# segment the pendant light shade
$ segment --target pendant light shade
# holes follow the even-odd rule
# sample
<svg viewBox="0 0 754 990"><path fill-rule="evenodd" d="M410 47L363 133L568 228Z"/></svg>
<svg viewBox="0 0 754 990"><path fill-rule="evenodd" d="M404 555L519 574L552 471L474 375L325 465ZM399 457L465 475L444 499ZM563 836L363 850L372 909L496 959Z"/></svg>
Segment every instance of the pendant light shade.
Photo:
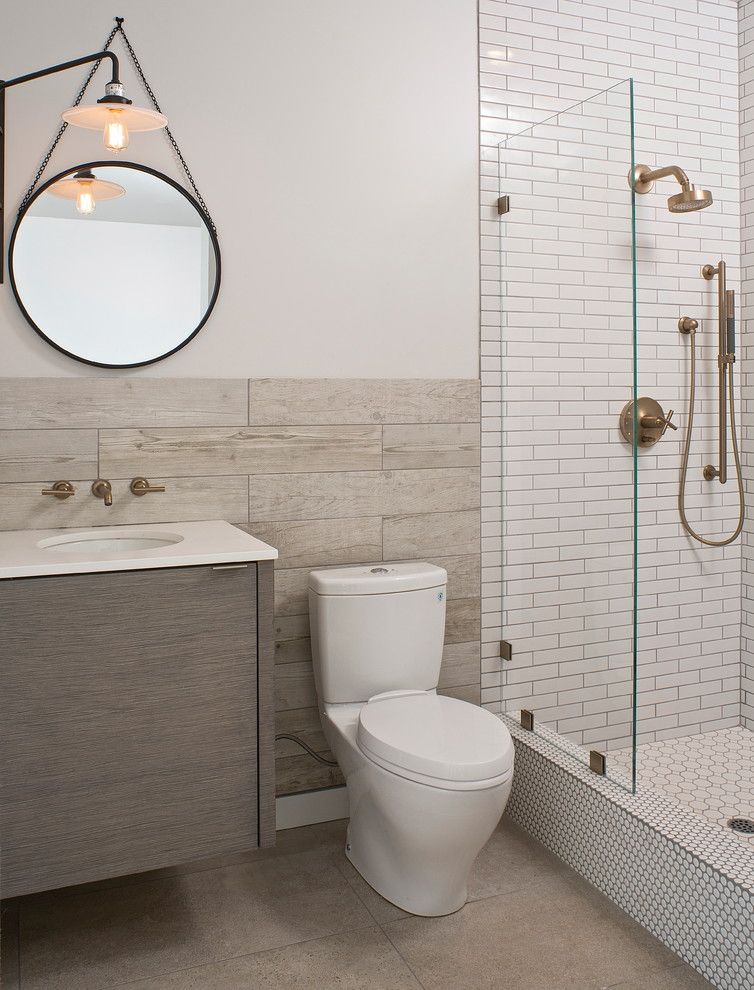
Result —
<svg viewBox="0 0 754 990"><path fill-rule="evenodd" d="M149 131L164 128L167 124L167 118L159 112L127 104L101 102L94 105L71 107L62 113L62 119L72 125L88 129L102 130L104 144L107 149L116 153L126 148L129 143L129 131Z"/></svg>
<svg viewBox="0 0 754 990"><path fill-rule="evenodd" d="M122 84L117 80L106 85L106 95L94 105L70 107L61 114L62 118L66 123L88 129L102 130L105 147L114 152L122 151L129 145L129 131L149 131L164 128L168 122L166 117L158 111L134 106L130 100L125 97Z"/></svg>
<svg viewBox="0 0 754 990"><path fill-rule="evenodd" d="M91 170L83 170L74 174L72 178L63 179L50 186L48 190L50 194L61 198L75 201L77 212L87 215L94 212L97 202L122 197L126 191L123 187L116 183L98 179Z"/></svg>
<svg viewBox="0 0 754 990"><path fill-rule="evenodd" d="M104 129L111 119L115 118L123 122L130 132L155 130L163 128L167 125L168 121L164 115L156 111L131 105L98 103L98 104L74 107L69 108L62 113L62 119L72 125L95 130Z"/></svg>

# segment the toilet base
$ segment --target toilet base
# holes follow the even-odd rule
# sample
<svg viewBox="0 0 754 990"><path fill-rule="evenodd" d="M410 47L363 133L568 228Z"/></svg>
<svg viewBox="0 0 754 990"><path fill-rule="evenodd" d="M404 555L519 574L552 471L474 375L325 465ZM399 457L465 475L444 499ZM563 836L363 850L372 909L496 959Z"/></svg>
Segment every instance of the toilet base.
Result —
<svg viewBox="0 0 754 990"><path fill-rule="evenodd" d="M455 913L463 907L467 900L467 887L463 887L462 898L456 906L434 913L429 913L412 910L407 906L392 900L388 891L381 889L370 879L366 875L364 866L359 863L352 853L352 847L347 837L345 851L346 857L366 883L383 899L403 911L417 916L432 917L440 917Z"/></svg>
<svg viewBox="0 0 754 990"><path fill-rule="evenodd" d="M370 763L347 776L350 813L346 849L347 858L371 887L384 898L408 913L432 918L457 912L466 902L468 877L474 861L499 822L511 789L512 775L490 787L477 790L444 790L405 779Z"/></svg>

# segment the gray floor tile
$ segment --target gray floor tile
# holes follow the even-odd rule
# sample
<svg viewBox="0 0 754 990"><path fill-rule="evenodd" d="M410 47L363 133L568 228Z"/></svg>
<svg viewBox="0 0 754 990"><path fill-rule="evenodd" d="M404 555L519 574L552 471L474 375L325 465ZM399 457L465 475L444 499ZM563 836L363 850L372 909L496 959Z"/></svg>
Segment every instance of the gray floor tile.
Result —
<svg viewBox="0 0 754 990"><path fill-rule="evenodd" d="M710 986L542 846L504 819L475 864L470 883L470 903L448 918L425 919L409 916L377 895L344 857L345 822L330 823L279 833L277 849L168 871L121 879L118 886L91 885L17 900L20 931L22 990L92 990L127 985L133 990L285 990L289 987L442 990L701 990ZM15 959L6 923L4 990L17 990Z"/></svg>
<svg viewBox="0 0 754 990"><path fill-rule="evenodd" d="M385 899L368 884L345 856L345 852L341 850L340 852L333 854L333 860L350 885L377 923L381 925L393 921L411 916L398 907Z"/></svg>
<svg viewBox="0 0 754 990"><path fill-rule="evenodd" d="M564 863L539 843L533 840L525 831L504 816L498 827L475 861L469 880L469 901L510 892L526 886L530 887L543 879L571 871Z"/></svg>
<svg viewBox="0 0 754 990"><path fill-rule="evenodd" d="M181 969L369 926L372 918L332 862L329 850L293 854L266 861L125 886L117 889L78 892L74 889L23 900L20 907L21 958L24 990L61 990L97 988Z"/></svg>
<svg viewBox="0 0 754 990"><path fill-rule="evenodd" d="M713 990L712 985L687 965L682 965L642 978L619 983L609 990Z"/></svg>
<svg viewBox="0 0 754 990"><path fill-rule="evenodd" d="M337 987L341 990L421 990L421 986L380 929L375 927L297 944L285 948L269 951L130 984L127 990L245 990L324 990Z"/></svg>
<svg viewBox="0 0 754 990"><path fill-rule="evenodd" d="M533 887L468 903L460 912L442 919L409 918L384 925L384 930L427 990L456 990L460 987L502 990L595 990L677 965L677 957L582 880L574 876L558 875L543 879Z"/></svg>

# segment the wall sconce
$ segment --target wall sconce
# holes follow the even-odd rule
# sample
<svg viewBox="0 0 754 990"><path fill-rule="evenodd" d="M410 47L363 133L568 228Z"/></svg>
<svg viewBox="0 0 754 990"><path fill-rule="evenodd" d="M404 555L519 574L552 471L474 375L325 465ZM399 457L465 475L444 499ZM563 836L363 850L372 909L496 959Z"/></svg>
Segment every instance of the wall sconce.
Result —
<svg viewBox="0 0 754 990"><path fill-rule="evenodd" d="M123 85L116 79L117 65L113 71L113 80L106 85L106 95L94 105L70 107L62 113L62 119L70 124L84 128L103 131L103 141L106 148L115 153L125 149L129 143L129 131L135 132L163 129L169 123L164 115L156 111L134 106L124 95Z"/></svg>
<svg viewBox="0 0 754 990"><path fill-rule="evenodd" d="M118 57L107 49L22 75L8 80L0 81L0 232L2 239L0 254L0 284L3 280L4 254L4 187L5 133L5 91L10 88L39 78L90 63L99 63L104 59L110 59L112 69L111 80L105 87L105 95L93 105L70 107L62 113L64 127L69 124L89 129L102 129L104 145L110 150L117 153L127 147L129 142L129 131L147 131L165 128L168 122L166 117L158 111L134 106L131 100L126 97L119 77L120 69ZM116 18L117 27L112 31L108 45L117 31L122 31L123 18ZM93 204L90 209L84 209L80 212L92 212Z"/></svg>
<svg viewBox="0 0 754 990"><path fill-rule="evenodd" d="M85 216L94 212L98 201L114 199L125 195L125 189L120 185L114 182L98 179L90 169L85 169L75 173L72 178L60 180L47 188L50 194L64 199L75 200L76 210Z"/></svg>

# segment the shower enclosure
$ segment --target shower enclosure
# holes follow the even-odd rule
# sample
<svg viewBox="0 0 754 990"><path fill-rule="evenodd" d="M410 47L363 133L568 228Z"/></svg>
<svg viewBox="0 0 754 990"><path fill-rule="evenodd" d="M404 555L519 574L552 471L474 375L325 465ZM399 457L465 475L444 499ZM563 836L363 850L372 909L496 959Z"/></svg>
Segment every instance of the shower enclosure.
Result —
<svg viewBox="0 0 754 990"><path fill-rule="evenodd" d="M742 715L741 558L743 500L731 410L741 413L736 357L734 296L740 280L737 190L719 165L699 158L699 149L668 147L656 122L643 126L630 79L506 139L498 146L498 242L486 257L499 283L499 321L487 352L500 368L491 391L499 414L486 433L488 491L499 482L501 553L489 555L488 586L499 587L501 662L499 693L502 710L628 790L656 787L726 828L731 819L754 819L754 726ZM710 191L693 186L703 176Z"/></svg>

